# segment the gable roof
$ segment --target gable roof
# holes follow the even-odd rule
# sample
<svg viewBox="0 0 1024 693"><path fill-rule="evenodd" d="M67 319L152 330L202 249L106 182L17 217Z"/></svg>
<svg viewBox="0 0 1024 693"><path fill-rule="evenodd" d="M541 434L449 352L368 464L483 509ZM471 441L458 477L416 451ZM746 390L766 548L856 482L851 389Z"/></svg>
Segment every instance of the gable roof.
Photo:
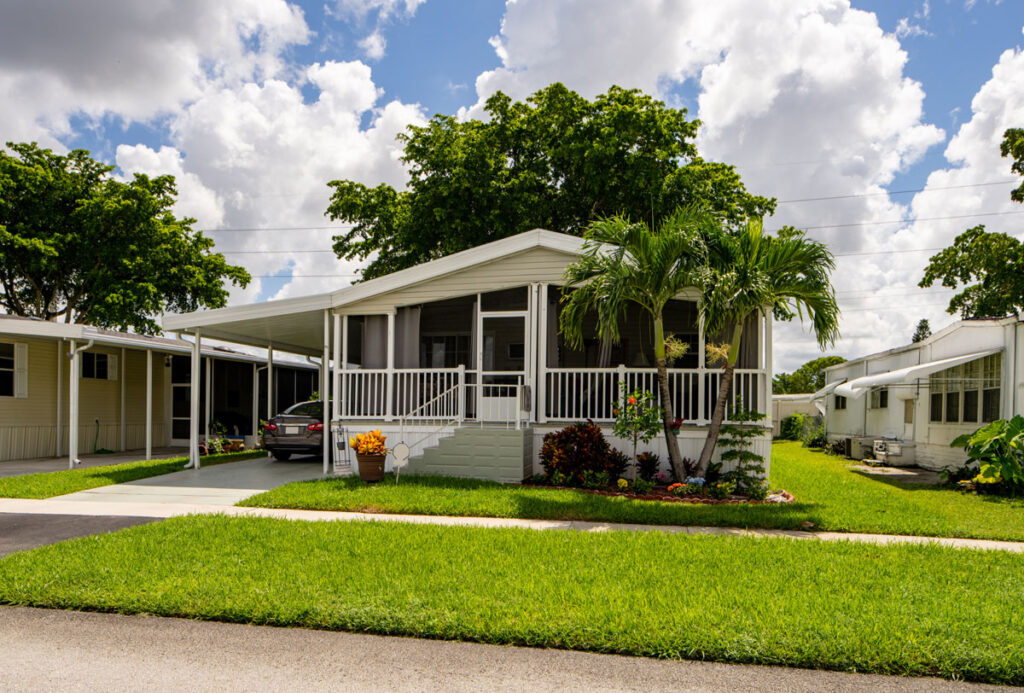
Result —
<svg viewBox="0 0 1024 693"><path fill-rule="evenodd" d="M575 256L582 254L584 240L578 237L541 229L534 229L357 284L348 286L326 293L188 313L164 316L162 323L166 330L194 333L197 329L204 335L228 341L259 346L269 345L296 353L317 354L322 350L322 314L327 311L439 278L536 248L542 248Z"/></svg>

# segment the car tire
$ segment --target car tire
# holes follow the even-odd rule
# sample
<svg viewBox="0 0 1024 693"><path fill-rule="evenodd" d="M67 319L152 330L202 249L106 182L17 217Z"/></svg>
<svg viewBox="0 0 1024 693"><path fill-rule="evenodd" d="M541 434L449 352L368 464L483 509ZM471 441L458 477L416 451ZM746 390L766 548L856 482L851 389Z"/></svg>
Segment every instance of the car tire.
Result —
<svg viewBox="0 0 1024 693"><path fill-rule="evenodd" d="M283 451L275 451L272 453L276 461L288 461L291 457L291 452Z"/></svg>

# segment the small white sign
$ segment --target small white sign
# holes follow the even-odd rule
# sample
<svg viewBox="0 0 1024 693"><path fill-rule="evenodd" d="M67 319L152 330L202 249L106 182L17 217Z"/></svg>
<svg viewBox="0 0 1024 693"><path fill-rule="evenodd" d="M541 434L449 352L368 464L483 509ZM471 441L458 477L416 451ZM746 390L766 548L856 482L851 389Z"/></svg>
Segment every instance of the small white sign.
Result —
<svg viewBox="0 0 1024 693"><path fill-rule="evenodd" d="M398 443L392 448L393 466L397 468L402 468L407 464L410 452L410 449L408 445L404 443Z"/></svg>

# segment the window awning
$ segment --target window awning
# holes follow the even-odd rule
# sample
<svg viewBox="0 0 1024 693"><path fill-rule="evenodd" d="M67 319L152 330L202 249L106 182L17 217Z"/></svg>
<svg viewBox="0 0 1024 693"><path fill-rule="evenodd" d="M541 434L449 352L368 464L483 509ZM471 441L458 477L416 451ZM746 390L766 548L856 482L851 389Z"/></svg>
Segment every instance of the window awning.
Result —
<svg viewBox="0 0 1024 693"><path fill-rule="evenodd" d="M900 384L908 384L937 372L1000 352L1003 349L993 349L924 363L908 367L861 377L854 379L835 388L835 393L842 396L858 398L875 387Z"/></svg>
<svg viewBox="0 0 1024 693"><path fill-rule="evenodd" d="M812 394L811 399L813 401L823 399L833 392L838 386L846 382L846 378L828 384L824 387Z"/></svg>

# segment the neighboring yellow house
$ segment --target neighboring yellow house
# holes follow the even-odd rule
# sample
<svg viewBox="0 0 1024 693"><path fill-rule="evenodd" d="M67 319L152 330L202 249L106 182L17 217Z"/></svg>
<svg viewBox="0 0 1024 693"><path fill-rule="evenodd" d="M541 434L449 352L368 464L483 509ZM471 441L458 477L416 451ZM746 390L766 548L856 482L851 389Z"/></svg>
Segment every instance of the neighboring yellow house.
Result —
<svg viewBox="0 0 1024 693"><path fill-rule="evenodd" d="M0 461L76 455L102 449L114 451L141 450L148 459L155 447L187 447L189 435L190 368L191 340L136 335L90 327L2 315L0 319ZM250 445L254 442L259 419L267 416L266 357L211 346L203 349L202 412L205 427L215 420L226 427L229 435L243 436ZM293 362L275 367L274 411L308 398L318 387L317 364ZM77 406L73 406L72 350L78 351ZM69 426L75 408L77 426ZM70 449L77 432L76 452Z"/></svg>

